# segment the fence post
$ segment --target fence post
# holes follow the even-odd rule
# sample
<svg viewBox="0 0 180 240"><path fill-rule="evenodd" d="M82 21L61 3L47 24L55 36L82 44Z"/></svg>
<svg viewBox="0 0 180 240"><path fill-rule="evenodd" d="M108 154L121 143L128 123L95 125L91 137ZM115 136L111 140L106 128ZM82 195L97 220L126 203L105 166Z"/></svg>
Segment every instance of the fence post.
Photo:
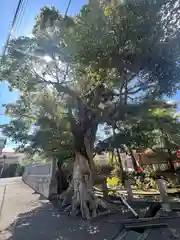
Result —
<svg viewBox="0 0 180 240"><path fill-rule="evenodd" d="M127 180L125 180L125 187L127 191L127 199L131 201L133 200L133 194L130 182Z"/></svg>
<svg viewBox="0 0 180 240"><path fill-rule="evenodd" d="M165 183L163 179L157 179L157 184L159 189L161 201L162 201L162 206L163 210L167 212L171 211L170 206L168 202L168 196L166 190Z"/></svg>
<svg viewBox="0 0 180 240"><path fill-rule="evenodd" d="M105 177L102 182L102 184L103 196L105 200L108 200L108 189L106 179Z"/></svg>

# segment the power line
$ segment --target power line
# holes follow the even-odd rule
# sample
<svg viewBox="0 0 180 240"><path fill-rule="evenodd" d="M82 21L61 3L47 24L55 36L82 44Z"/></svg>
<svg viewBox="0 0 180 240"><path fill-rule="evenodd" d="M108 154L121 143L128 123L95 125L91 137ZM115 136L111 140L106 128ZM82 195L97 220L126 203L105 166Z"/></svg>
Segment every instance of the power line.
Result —
<svg viewBox="0 0 180 240"><path fill-rule="evenodd" d="M64 19L66 17L70 7L72 0L69 0L66 10L64 15Z"/></svg>
<svg viewBox="0 0 180 240"><path fill-rule="evenodd" d="M19 11L21 10L21 7L23 3L23 0L19 0L18 5L15 12L11 26L11 28L10 28L8 36L5 44L3 52L3 56L5 55L7 48L8 45L11 37L12 32L14 28L16 22L19 15Z"/></svg>
<svg viewBox="0 0 180 240"><path fill-rule="evenodd" d="M19 0L18 5L16 9L16 10L13 20L11 28L11 32L14 27L15 25L15 23L16 22L19 12L21 9L20 9L23 3L23 0Z"/></svg>
<svg viewBox="0 0 180 240"><path fill-rule="evenodd" d="M3 56L5 55L7 48L9 42L11 37L12 32L15 26L16 21L18 21L17 24L18 25L20 25L21 22L24 14L25 9L23 9L23 7L25 8L25 3L27 6L27 2L24 2L24 0L19 0L18 4L13 20L8 36L4 47ZM72 0L69 0L64 16L64 18L66 17L69 10L70 6L72 2ZM17 19L18 15L19 12L19 16L21 13L21 17L19 17L19 22Z"/></svg>
<svg viewBox="0 0 180 240"><path fill-rule="evenodd" d="M12 34L12 32L15 28L17 29L20 25L24 14L24 10L25 6L26 5L28 0L19 0L15 13L13 19L8 35L5 43L4 48L2 55L3 56L5 56L8 45ZM0 87L1 89L1 85L0 83ZM17 24L17 26L14 25ZM0 115L2 115L1 113Z"/></svg>
<svg viewBox="0 0 180 240"><path fill-rule="evenodd" d="M14 29L17 33L21 25L22 21L23 18L25 14L25 10L28 3L28 0L24 0L24 3L23 1L22 6L19 13L19 17L16 22L16 27L15 25Z"/></svg>

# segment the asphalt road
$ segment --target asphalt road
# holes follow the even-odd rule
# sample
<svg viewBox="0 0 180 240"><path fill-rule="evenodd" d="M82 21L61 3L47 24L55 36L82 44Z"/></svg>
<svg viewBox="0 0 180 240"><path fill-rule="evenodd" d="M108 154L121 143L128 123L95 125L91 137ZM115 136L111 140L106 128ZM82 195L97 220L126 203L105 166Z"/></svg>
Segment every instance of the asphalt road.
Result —
<svg viewBox="0 0 180 240"><path fill-rule="evenodd" d="M39 195L35 194L33 194L34 191L28 187L28 186L23 183L20 177L16 177L14 178L10 178L0 179L0 240L3 239L9 239L5 237L9 237L9 233L5 229L12 224L16 225L15 224L20 214L30 211L34 208L40 206L41 204L39 201ZM2 238L3 233L5 238Z"/></svg>

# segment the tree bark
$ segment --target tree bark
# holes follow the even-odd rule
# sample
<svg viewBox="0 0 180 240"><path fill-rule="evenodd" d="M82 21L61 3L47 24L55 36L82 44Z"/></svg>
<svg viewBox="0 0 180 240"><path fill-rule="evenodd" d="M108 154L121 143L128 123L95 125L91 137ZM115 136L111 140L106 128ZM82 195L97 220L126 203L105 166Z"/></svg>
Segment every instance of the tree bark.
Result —
<svg viewBox="0 0 180 240"><path fill-rule="evenodd" d="M120 149L116 148L116 151L118 159L119 164L120 176L123 186L124 184L124 174L122 162L119 150Z"/></svg>
<svg viewBox="0 0 180 240"><path fill-rule="evenodd" d="M77 209L79 208L83 218L88 219L92 217L96 217L97 215L97 207L96 198L93 191L93 181L91 169L87 159L84 156L77 152L75 157L73 173L73 192L74 192L72 200L72 213L76 213Z"/></svg>
<svg viewBox="0 0 180 240"><path fill-rule="evenodd" d="M84 219L89 219L92 217L96 217L98 208L100 206L106 209L107 207L105 203L95 196L93 189L93 184L95 179L96 173L96 169L95 164L93 160L93 153L94 145L97 129L98 124L93 113L89 112L89 108L85 105L79 101L78 111L79 109L78 114L75 119L72 113L72 109L69 109L68 113L71 129L74 139L74 163L72 181L69 187L66 192L62 194L66 199L66 194L72 193L72 204L71 214L76 215L80 212Z"/></svg>
<svg viewBox="0 0 180 240"><path fill-rule="evenodd" d="M79 136L74 138L75 143L74 152L74 162L73 169L72 180L67 190L60 195L60 198L63 199L63 204L66 204L71 198L71 215L76 215L80 213L84 219L89 219L97 216L99 207L107 209L106 203L95 196L93 188L94 181L96 176L96 168L93 159L94 138L90 135L90 131L85 131L87 132L83 134L79 134Z"/></svg>
<svg viewBox="0 0 180 240"><path fill-rule="evenodd" d="M119 167L120 176L123 186L124 184L124 174L122 162L119 150L120 149L116 148L116 151L118 159ZM113 136L115 140L116 134L115 129L115 125L113 128Z"/></svg>
<svg viewBox="0 0 180 240"><path fill-rule="evenodd" d="M137 171L138 167L135 157L133 153L133 149L132 151L131 147L128 147L129 152L131 157L133 166L135 171Z"/></svg>
<svg viewBox="0 0 180 240"><path fill-rule="evenodd" d="M89 159L85 158L81 153L77 152L76 151L75 155L72 180L70 184L68 189L60 195L60 199L63 199L63 205L67 205L66 204L71 202L71 215L77 216L80 213L84 219L91 219L92 217L96 217L98 214L98 208L100 207L107 210L107 206L105 201L101 200L97 197L95 196L93 188L93 176L91 168L90 169Z"/></svg>

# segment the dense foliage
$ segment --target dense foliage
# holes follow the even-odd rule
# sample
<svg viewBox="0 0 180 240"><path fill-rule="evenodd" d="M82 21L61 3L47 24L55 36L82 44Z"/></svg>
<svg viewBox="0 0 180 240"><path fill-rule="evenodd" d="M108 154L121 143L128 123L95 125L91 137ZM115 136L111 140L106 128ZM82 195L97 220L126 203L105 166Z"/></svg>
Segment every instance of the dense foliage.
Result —
<svg viewBox="0 0 180 240"><path fill-rule="evenodd" d="M20 100L15 104L7 106L7 111L13 118L9 125L4 126L4 132L14 140L21 143L26 150L31 147L33 150L40 149L48 153L58 149L71 149L71 140L73 134L75 142L86 134L90 129L91 141L94 142L98 124L107 123L112 126L118 122L121 129L124 123L134 127L125 130L131 145L152 145L153 137L148 134L148 139L144 142L144 132L150 129L143 131L143 120L138 120L146 117L150 108L163 106L161 102L155 101L166 95L173 95L179 86L179 48L178 1L155 1L140 0L138 1L127 1L123 4L119 3L106 4L102 5L94 2L88 5L83 6L79 14L75 17L67 17L63 18L55 8L42 8L33 30L34 38L22 37L12 40L9 46L7 55L1 61L1 80L7 79L11 88L18 88L21 92ZM82 143L74 145L77 150L82 150ZM30 131L32 124L38 126L35 132ZM141 132L138 136L132 139L132 132ZM72 136L70 132L68 122L71 124ZM176 16L176 20L171 17Z"/></svg>

